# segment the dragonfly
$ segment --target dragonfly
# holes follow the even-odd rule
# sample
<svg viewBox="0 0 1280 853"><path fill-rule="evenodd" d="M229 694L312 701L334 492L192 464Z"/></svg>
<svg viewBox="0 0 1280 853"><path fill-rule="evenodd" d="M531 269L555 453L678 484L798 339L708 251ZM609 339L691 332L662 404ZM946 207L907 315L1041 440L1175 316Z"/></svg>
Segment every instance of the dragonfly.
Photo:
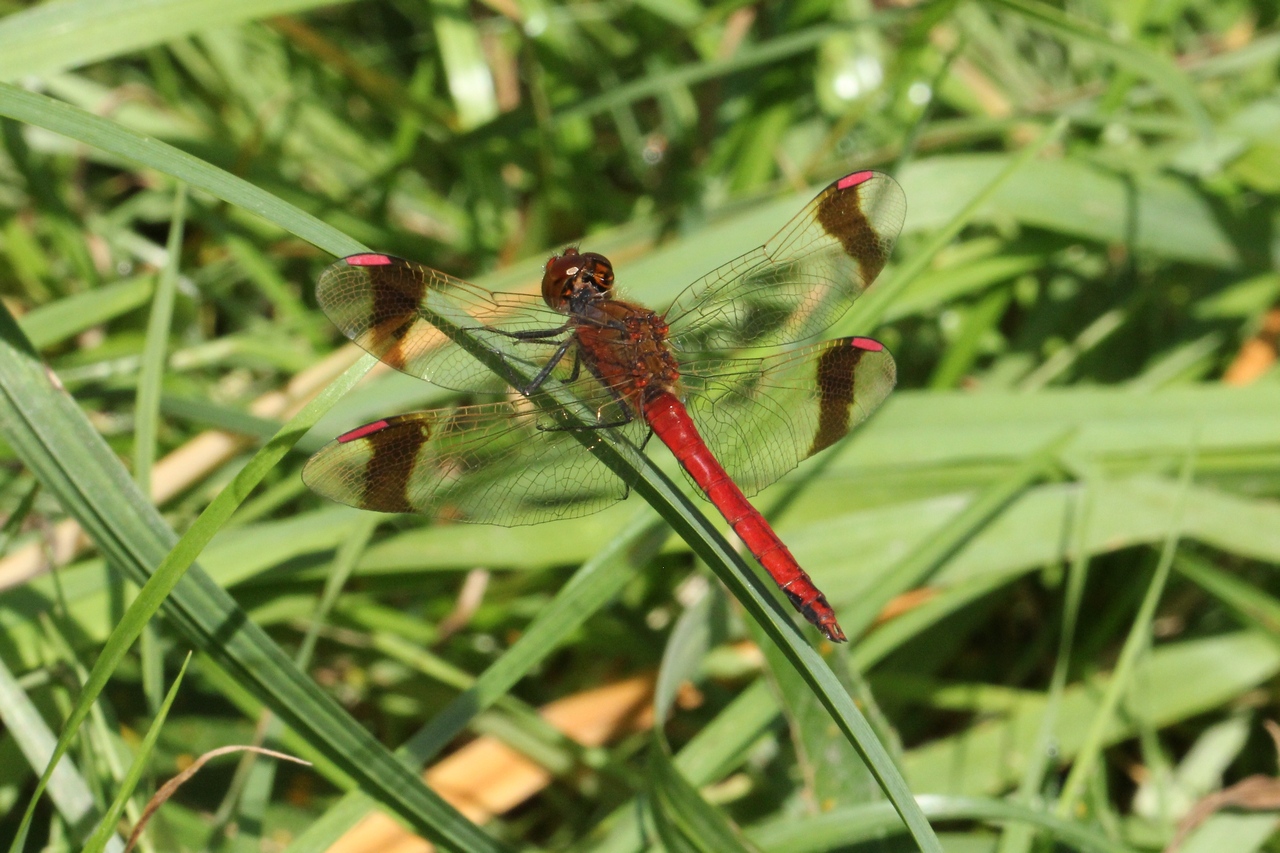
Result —
<svg viewBox="0 0 1280 853"><path fill-rule="evenodd" d="M547 260L539 293L496 293L414 262L379 253L353 254L325 268L316 286L319 305L348 338L390 366L445 388L475 394L498 393L498 399L380 419L342 434L309 459L302 476L312 491L349 506L390 513L418 513L455 521L513 526L587 515L626 497L632 485L589 450L604 434L644 447L653 435L668 447L700 494L710 500L800 613L832 642L847 640L827 599L748 498L847 434L885 399L897 380L893 358L881 343L865 336L815 342L873 282L889 258L905 215L905 195L894 179L877 171L857 171L832 182L767 243L688 284L663 314L615 296L613 264L601 254L570 247ZM516 378L513 389L495 381L494 364ZM545 393L554 379L573 402Z"/></svg>

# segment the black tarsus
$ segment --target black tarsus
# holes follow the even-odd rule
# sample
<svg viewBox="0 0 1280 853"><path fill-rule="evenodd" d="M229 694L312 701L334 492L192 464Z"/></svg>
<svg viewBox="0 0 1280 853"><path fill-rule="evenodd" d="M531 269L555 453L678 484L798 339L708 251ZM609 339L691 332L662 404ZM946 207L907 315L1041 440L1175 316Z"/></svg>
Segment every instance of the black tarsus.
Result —
<svg viewBox="0 0 1280 853"><path fill-rule="evenodd" d="M539 372L526 386L516 388L523 396L529 396L543 384L556 366L561 361L568 350L577 340L571 335L560 343L556 350ZM575 374L577 370L578 357L575 351Z"/></svg>
<svg viewBox="0 0 1280 853"><path fill-rule="evenodd" d="M520 340L534 340L552 337L562 334L573 328L574 323L567 323L559 327L551 329L543 329L523 330L510 332L490 327L481 327L485 330L508 337Z"/></svg>

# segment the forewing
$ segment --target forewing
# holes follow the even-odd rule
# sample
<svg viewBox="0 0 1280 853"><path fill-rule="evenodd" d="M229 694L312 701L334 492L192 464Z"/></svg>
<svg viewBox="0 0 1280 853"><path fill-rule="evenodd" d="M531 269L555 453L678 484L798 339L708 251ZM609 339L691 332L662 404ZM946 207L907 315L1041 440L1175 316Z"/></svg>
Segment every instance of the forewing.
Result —
<svg viewBox="0 0 1280 853"><path fill-rule="evenodd" d="M304 467L303 479L311 489L337 502L374 511L419 513L451 520L513 526L583 516L600 510L627 496L627 484L602 463L569 431L522 399L517 401L419 412L382 420L350 431L317 452ZM643 433L643 425L636 420L619 430L634 438ZM604 429L584 432L594 440L604 440Z"/></svg>
<svg viewBox="0 0 1280 853"><path fill-rule="evenodd" d="M685 374L686 406L709 448L747 497L754 494L797 466L803 459L833 444L866 418L885 400L896 382L896 369L891 355L878 341L851 336L761 358L714 360L690 363Z"/></svg>
<svg viewBox="0 0 1280 853"><path fill-rule="evenodd" d="M768 243L694 282L679 295L666 314L672 342L685 352L711 352L794 343L812 338L835 322L878 275L888 259L904 220L906 204L902 189L893 178L880 172L862 171L834 181Z"/></svg>
<svg viewBox="0 0 1280 853"><path fill-rule="evenodd" d="M463 317L470 332L480 343L494 349L520 352L519 362L538 367L554 352L553 339L519 341L511 337L512 333L554 329L563 325L565 318L546 307L540 298L531 294L495 293L425 266L386 255L370 253L346 257L324 269L317 285L317 298L324 311L349 339L394 368L447 388L465 391L494 389L495 378L490 370L454 342L431 321L442 312Z"/></svg>

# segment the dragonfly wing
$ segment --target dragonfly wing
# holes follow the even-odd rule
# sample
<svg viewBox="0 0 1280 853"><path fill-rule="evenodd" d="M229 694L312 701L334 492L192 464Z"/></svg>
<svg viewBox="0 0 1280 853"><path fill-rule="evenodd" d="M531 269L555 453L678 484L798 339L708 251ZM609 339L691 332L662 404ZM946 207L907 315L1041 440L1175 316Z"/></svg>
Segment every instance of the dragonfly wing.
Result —
<svg viewBox="0 0 1280 853"><path fill-rule="evenodd" d="M810 339L835 322L878 275L888 259L904 220L906 205L904 191L893 178L880 172L862 171L839 179L818 194L799 214L764 246L727 264L694 282L679 295L666 314L672 340L682 351L705 352L787 344Z"/></svg>
<svg viewBox="0 0 1280 853"><path fill-rule="evenodd" d="M746 495L751 496L797 466L805 458L833 444L870 415L890 393L897 379L893 358L881 343L865 337L842 338L760 358L717 360L713 358L689 364L683 379L688 398L685 404L710 450Z"/></svg>
<svg viewBox="0 0 1280 853"><path fill-rule="evenodd" d="M381 420L348 432L316 453L303 468L303 480L313 490L333 500L359 508L385 512L414 512L451 520L516 526L591 514L627 496L628 485L601 462L569 430L557 426L552 415L539 411L525 400L419 412ZM619 429L631 437L642 437L643 425L636 420ZM593 440L603 440L605 430L590 430Z"/></svg>
<svg viewBox="0 0 1280 853"><path fill-rule="evenodd" d="M566 319L549 308L533 294L495 293L423 265L382 254L367 253L342 259L323 270L317 285L317 300L330 319L356 344L398 370L453 390L495 390L496 380L492 372L444 333L432 320L443 312L462 317L472 335L489 348L510 350L514 346L529 353L524 365L541 365L555 350L547 339L514 340L511 333L557 329Z"/></svg>

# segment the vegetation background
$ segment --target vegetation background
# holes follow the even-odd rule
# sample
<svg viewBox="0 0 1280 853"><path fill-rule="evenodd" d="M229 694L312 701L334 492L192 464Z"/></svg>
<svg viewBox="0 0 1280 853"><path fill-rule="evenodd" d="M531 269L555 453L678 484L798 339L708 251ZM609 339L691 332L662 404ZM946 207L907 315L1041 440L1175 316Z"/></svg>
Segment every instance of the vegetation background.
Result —
<svg viewBox="0 0 1280 853"><path fill-rule="evenodd" d="M30 6L9 1L0 20L0 390L2 543L0 578L0 835L19 849L119 849L158 785L214 748L261 743L316 763L308 768L248 752L210 762L155 813L140 840L146 850L426 850L405 827L460 850L1000 850L1276 850L1277 750L1269 735L1280 662L1280 81L1280 5L1272 0L868 2L405 0L59 0ZM654 510L637 498L590 518L510 530L359 513L311 497L298 476L307 454L350 425L452 399L424 383L381 373L336 403L369 368L314 306L313 281L332 257L368 245L503 289L530 287L549 251L577 239L613 258L627 293L659 307L685 282L765 240L825 182L863 166L894 172L910 205L895 261L836 331L877 335L897 354L901 384L884 409L847 441L759 499L835 607L853 642L813 655L814 630L790 631L692 507L673 497ZM70 750L39 799L36 783L58 741ZM924 829L900 781L904 778L938 835Z"/></svg>

